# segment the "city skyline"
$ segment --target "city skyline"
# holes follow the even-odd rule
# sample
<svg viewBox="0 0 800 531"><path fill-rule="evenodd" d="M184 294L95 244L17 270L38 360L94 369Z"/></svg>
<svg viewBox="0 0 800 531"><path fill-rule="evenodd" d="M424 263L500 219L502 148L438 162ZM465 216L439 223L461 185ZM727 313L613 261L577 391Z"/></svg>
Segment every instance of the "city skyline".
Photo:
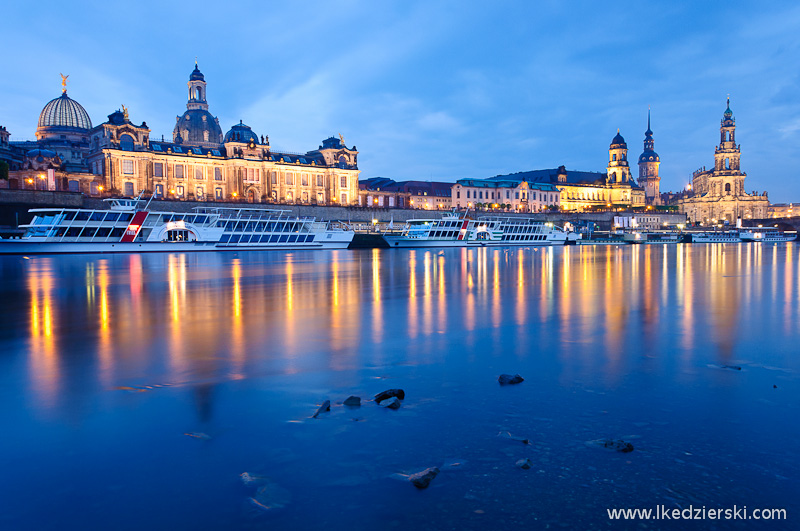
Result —
<svg viewBox="0 0 800 531"><path fill-rule="evenodd" d="M800 9L785 2L755 9L735 3L724 7L702 7L683 2L663 7L628 4L612 12L589 3L572 3L572 10L554 2L530 8L508 2L495 7L450 3L410 7L397 3L376 8L357 1L301 11L282 6L248 16L204 12L190 13L162 5L152 19L149 6L131 8L124 19L109 14L112 8L98 8L85 15L88 31L25 33L35 16L43 26L62 26L71 15L60 7L31 14L16 5L9 9L8 39L29 53L5 52L7 75L0 82L0 122L16 140L33 138L38 115L45 103L60 94L60 72L69 75L68 94L86 108L96 126L124 103L135 123L147 122L153 139L171 137L174 121L184 108L186 80L196 57L209 85L208 103L224 132L241 119L280 150L302 151L315 148L321 139L341 132L349 145L358 145L362 179L379 176L395 179L453 181L565 165L570 170L603 171L611 139L619 128L628 145L631 160L640 153L650 105L656 150L661 157L661 191L677 191L690 182L693 170L711 166L726 97L729 93L743 155L742 170L748 174L747 190L769 191L772 203L797 201L800 185L791 177L799 159L800 107L791 96L800 83L791 62L800 40L793 32L800 18ZM153 39L110 39L102 28L110 21L134 31L147 28ZM192 30L204 26L217 29L210 39L193 38ZM31 70L31 57L39 55L38 68Z"/></svg>

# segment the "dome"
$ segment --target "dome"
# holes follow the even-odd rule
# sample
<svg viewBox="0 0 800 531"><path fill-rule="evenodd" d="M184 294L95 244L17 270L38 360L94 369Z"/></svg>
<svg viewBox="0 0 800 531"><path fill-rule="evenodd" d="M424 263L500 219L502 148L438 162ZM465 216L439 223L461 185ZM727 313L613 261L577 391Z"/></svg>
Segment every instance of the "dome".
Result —
<svg viewBox="0 0 800 531"><path fill-rule="evenodd" d="M653 151L647 151L642 153L639 158L639 162L659 162L660 160L658 154Z"/></svg>
<svg viewBox="0 0 800 531"><path fill-rule="evenodd" d="M60 97L52 100L46 104L40 115L38 123L38 128L56 127L64 127L78 129L88 130L92 128L91 121L87 112L80 104L67 96L65 91Z"/></svg>
<svg viewBox="0 0 800 531"><path fill-rule="evenodd" d="M611 143L612 147L614 145L620 145L624 147L627 147L626 143L624 139L618 130L617 134L616 135L613 139Z"/></svg>
<svg viewBox="0 0 800 531"><path fill-rule="evenodd" d="M204 81L204 76L199 70L197 65L196 63L195 67L190 76L190 81L201 80L199 81Z"/></svg>
<svg viewBox="0 0 800 531"><path fill-rule="evenodd" d="M249 126L245 125L240 119L240 123L235 125L225 134L224 141L225 143L230 142L240 142L247 143L252 139L255 143L259 143L259 139Z"/></svg>
<svg viewBox="0 0 800 531"><path fill-rule="evenodd" d="M26 153L26 158L36 159L40 161L44 158L53 158L57 157L57 153L53 151L48 149L37 148L31 150Z"/></svg>
<svg viewBox="0 0 800 531"><path fill-rule="evenodd" d="M183 142L190 145L198 145L219 144L222 140L222 132L217 120L213 115L207 111L202 109L189 109L178 119L173 132L174 138L181 137Z"/></svg>

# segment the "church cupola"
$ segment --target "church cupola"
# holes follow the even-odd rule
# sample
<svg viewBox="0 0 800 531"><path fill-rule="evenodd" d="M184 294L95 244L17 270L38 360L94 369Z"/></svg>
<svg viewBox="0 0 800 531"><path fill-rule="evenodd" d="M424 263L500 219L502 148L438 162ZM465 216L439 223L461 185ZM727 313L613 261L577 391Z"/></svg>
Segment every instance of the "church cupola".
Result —
<svg viewBox="0 0 800 531"><path fill-rule="evenodd" d="M609 160L607 170L607 179L609 183L626 183L630 182L630 171L627 159L627 145L624 139L621 135L618 128L616 136L612 140L609 150Z"/></svg>
<svg viewBox="0 0 800 531"><path fill-rule="evenodd" d="M188 96L187 109L191 110L194 109L208 110L208 106L206 98L206 83L203 74L200 72L196 61L195 67L190 76L188 84L189 92Z"/></svg>

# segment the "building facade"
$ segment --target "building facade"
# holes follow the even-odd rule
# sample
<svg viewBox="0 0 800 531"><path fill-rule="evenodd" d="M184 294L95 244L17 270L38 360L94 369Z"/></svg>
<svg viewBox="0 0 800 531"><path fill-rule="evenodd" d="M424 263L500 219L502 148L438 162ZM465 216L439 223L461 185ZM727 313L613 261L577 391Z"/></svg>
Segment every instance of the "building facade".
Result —
<svg viewBox="0 0 800 531"><path fill-rule="evenodd" d="M733 224L740 219L757 219L766 218L769 202L766 191L761 194L755 192L748 194L745 190L744 182L746 175L740 168L740 147L735 140L735 122L729 100L720 125L720 144L716 147L714 168L710 170L703 168L693 173L691 189L677 196L675 202L692 222L715 224L722 222Z"/></svg>
<svg viewBox="0 0 800 531"><path fill-rule="evenodd" d="M146 123L134 124L126 107L109 114L107 121L94 127L82 106L67 96L64 78L62 95L47 104L40 115L36 141L16 146L36 156L30 164L23 162L23 167L45 164L60 174L55 189L67 189L92 195L117 194L132 197L144 192L159 198L208 201L243 201L297 204L353 205L358 203L358 152L355 146L349 148L341 135L325 139L317 149L300 154L272 151L268 137L260 137L240 121L223 136L218 119L209 112L205 79L196 64L189 78L186 111L176 119L172 141L154 140ZM38 183L28 173L15 175L15 188L35 188Z"/></svg>
<svg viewBox="0 0 800 531"><path fill-rule="evenodd" d="M452 186L451 195L453 206L462 209L466 208L471 209L500 210L519 212L540 212L557 208L559 204L559 192L556 187L548 183L535 183L531 184L523 180L493 180L461 179Z"/></svg>

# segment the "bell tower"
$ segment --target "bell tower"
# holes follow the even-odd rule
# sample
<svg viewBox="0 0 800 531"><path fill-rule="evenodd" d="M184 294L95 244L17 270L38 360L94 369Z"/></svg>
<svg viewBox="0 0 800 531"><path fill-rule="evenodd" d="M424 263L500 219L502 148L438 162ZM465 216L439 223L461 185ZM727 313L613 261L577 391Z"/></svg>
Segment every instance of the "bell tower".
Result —
<svg viewBox="0 0 800 531"><path fill-rule="evenodd" d="M660 204L660 178L659 173L660 159L658 155L654 150L654 146L653 133L650 127L650 111L648 108L648 126L645 135L643 153L640 155L638 163L639 171L639 185L643 187L645 191L645 199L647 204L657 205Z"/></svg>

